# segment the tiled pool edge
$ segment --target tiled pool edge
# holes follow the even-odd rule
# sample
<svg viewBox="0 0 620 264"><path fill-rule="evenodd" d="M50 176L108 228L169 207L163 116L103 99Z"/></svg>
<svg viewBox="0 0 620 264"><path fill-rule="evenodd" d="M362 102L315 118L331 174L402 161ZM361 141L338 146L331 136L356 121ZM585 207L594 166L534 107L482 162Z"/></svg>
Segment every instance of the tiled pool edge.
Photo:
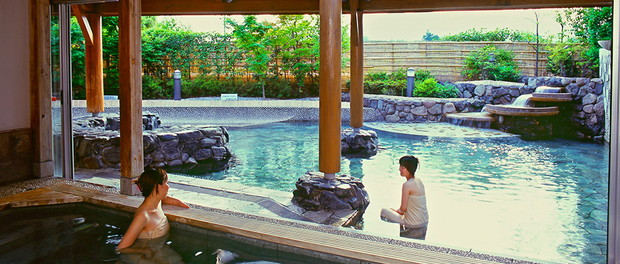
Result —
<svg viewBox="0 0 620 264"><path fill-rule="evenodd" d="M187 224L193 226L271 242L293 247L312 250L323 253L351 259L351 263L367 263L371 262L386 263L534 263L529 261L519 260L460 250L427 245L408 241L371 236L328 226L295 221L275 219L216 209L192 205L192 209L184 209L172 207L166 207L167 214L171 221ZM83 202L131 212L139 205L142 199L136 196L126 196L104 189L83 186L61 181L54 182L48 186L49 190L82 197ZM0 201L5 202L10 197L3 197Z"/></svg>

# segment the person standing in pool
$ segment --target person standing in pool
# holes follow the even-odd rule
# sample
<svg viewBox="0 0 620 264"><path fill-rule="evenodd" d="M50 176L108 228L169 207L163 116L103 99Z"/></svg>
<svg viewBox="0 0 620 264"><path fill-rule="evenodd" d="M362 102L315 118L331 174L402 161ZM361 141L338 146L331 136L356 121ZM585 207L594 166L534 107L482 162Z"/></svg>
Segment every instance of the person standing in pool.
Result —
<svg viewBox="0 0 620 264"><path fill-rule="evenodd" d="M418 159L411 155L405 155L399 159L400 168L399 166L400 175L406 178L406 182L402 186L401 202L399 209L387 208L383 208L381 212L382 219L400 224L400 236L404 237L420 239L425 239L429 218L426 203L426 198L424 185L421 178L414 176L419 164Z"/></svg>
<svg viewBox="0 0 620 264"><path fill-rule="evenodd" d="M187 208L190 206L179 200L168 196L169 185L167 172L160 168L148 168L141 175L136 183L141 191L145 199L135 212L134 217L128 229L117 246L117 250L121 255L121 262L138 263L142 261L165 261L162 263L181 263L181 257L165 244L170 226L167 219L162 209L162 204L167 204Z"/></svg>

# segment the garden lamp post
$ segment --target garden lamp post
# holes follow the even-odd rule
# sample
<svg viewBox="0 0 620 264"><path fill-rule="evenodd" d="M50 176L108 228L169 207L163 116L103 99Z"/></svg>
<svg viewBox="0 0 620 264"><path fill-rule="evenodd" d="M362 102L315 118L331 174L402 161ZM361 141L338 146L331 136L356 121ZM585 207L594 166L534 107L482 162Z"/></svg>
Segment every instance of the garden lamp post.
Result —
<svg viewBox="0 0 620 264"><path fill-rule="evenodd" d="M412 97L413 90L415 89L415 70L411 67L407 69L406 73L407 79L407 83L406 96L408 97Z"/></svg>
<svg viewBox="0 0 620 264"><path fill-rule="evenodd" d="M181 100L181 71L179 70L175 70L173 75L174 83L173 87L174 91L173 96L175 101L176 100Z"/></svg>

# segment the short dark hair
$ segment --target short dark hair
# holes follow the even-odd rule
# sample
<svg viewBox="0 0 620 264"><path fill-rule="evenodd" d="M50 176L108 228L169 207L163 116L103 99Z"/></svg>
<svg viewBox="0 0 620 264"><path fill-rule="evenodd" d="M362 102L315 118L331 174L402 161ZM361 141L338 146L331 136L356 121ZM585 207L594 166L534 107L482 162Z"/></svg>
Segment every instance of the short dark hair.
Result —
<svg viewBox="0 0 620 264"><path fill-rule="evenodd" d="M152 192L155 189L157 195L158 191L154 187L158 184L163 184L168 178L167 172L163 169L159 168L147 168L140 176L136 183L141 191L143 197L148 197Z"/></svg>
<svg viewBox="0 0 620 264"><path fill-rule="evenodd" d="M415 156L411 155L405 155L399 159L399 164L407 169L412 176L414 176L416 171L418 167L419 161Z"/></svg>

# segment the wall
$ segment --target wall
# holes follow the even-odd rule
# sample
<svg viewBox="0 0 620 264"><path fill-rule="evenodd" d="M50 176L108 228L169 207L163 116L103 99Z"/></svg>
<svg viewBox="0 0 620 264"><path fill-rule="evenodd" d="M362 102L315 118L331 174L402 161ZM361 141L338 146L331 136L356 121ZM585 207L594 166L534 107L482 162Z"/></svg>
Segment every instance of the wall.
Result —
<svg viewBox="0 0 620 264"><path fill-rule="evenodd" d="M0 63L0 105L0 131L26 128L30 127L29 66L29 35L28 12L28 1L20 0L1 0L0 5Z"/></svg>
<svg viewBox="0 0 620 264"><path fill-rule="evenodd" d="M32 149L33 135L30 125L30 118L29 53L29 1L21 0L0 0L0 112L0 170L2 174L0 178L0 185L26 178L32 177L33 173L32 169L33 153Z"/></svg>

